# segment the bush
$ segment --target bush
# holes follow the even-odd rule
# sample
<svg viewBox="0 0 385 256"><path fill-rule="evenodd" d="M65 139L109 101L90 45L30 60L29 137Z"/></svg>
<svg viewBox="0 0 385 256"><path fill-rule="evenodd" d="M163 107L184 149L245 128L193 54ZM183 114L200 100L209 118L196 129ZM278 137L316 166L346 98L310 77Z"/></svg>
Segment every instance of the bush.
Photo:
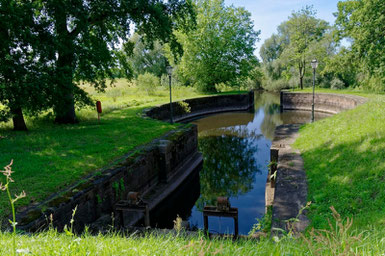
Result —
<svg viewBox="0 0 385 256"><path fill-rule="evenodd" d="M289 82L284 79L275 80L267 79L268 80L264 81L263 88L268 91L280 91L283 89L289 89L290 87L290 86Z"/></svg>
<svg viewBox="0 0 385 256"><path fill-rule="evenodd" d="M364 90L371 91L375 92L380 93L385 91L385 79L380 77L376 76L365 75L361 80L362 87Z"/></svg>
<svg viewBox="0 0 385 256"><path fill-rule="evenodd" d="M331 89L344 89L345 87L345 85L343 81L342 81L338 78L334 78L331 82Z"/></svg>
<svg viewBox="0 0 385 256"><path fill-rule="evenodd" d="M154 75L150 73L146 72L146 73L139 75L138 76L135 82L136 86L141 89L147 91L145 92L149 95L154 95L157 88L158 87L160 86L160 79Z"/></svg>
<svg viewBox="0 0 385 256"><path fill-rule="evenodd" d="M218 92L224 92L233 91L234 89L234 88L224 83L220 83L215 85L215 90Z"/></svg>
<svg viewBox="0 0 385 256"><path fill-rule="evenodd" d="M251 78L248 78L242 82L241 88L244 90L258 90L262 89L261 82L262 81L258 81Z"/></svg>

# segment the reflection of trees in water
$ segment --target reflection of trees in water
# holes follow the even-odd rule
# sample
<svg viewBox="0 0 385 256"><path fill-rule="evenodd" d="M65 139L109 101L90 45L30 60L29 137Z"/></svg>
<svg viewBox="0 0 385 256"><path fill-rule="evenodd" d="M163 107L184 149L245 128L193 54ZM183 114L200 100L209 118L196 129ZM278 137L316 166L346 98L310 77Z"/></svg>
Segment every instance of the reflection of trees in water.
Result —
<svg viewBox="0 0 385 256"><path fill-rule="evenodd" d="M256 91L254 100L255 102L255 109L257 110L262 107L265 107L269 105L280 105L280 97L278 93L263 92L261 93L257 92Z"/></svg>
<svg viewBox="0 0 385 256"><path fill-rule="evenodd" d="M255 155L257 148L250 140L234 136L223 135L221 136L212 136L200 137L199 142L199 148L204 157L204 166L200 173L201 192L201 196L195 205L201 210L205 204L215 204L215 201L218 196L223 196L234 197L246 193L252 189L252 185L255 180L255 175L258 171Z"/></svg>
<svg viewBox="0 0 385 256"><path fill-rule="evenodd" d="M271 114L266 114L266 111L265 114L264 119L261 125L261 131L265 137L269 139L269 140L273 140L274 138L274 134L276 126L283 124L281 117L279 113Z"/></svg>
<svg viewBox="0 0 385 256"><path fill-rule="evenodd" d="M226 127L208 130L203 131L199 133L199 138L204 138L208 136L221 136L238 137L243 138L258 139L264 136L256 131L258 130L250 129L246 126L248 125L237 125L239 126Z"/></svg>
<svg viewBox="0 0 385 256"><path fill-rule="evenodd" d="M263 107L264 113L264 118L260 128L263 135L268 139L273 140L274 136L275 127L282 124L282 121L279 114L280 112L280 99L279 94L265 92L261 93L255 93L255 106L256 110Z"/></svg>

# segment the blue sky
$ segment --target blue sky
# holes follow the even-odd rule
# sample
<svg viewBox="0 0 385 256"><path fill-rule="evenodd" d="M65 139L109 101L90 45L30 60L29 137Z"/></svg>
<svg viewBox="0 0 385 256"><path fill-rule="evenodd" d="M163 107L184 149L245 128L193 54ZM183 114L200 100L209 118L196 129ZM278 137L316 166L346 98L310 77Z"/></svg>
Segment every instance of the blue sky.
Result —
<svg viewBox="0 0 385 256"><path fill-rule="evenodd" d="M276 33L276 29L279 24L288 19L292 11L296 11L307 5L313 5L315 10L317 11L317 17L325 20L332 24L333 24L335 19L333 13L337 11L337 4L340 0L225 0L226 5L230 5L232 4L237 7L244 7L252 14L252 18L254 22L254 28L257 30L261 30L260 41L255 45L257 46L256 53L259 57L259 50L264 41L274 33Z"/></svg>

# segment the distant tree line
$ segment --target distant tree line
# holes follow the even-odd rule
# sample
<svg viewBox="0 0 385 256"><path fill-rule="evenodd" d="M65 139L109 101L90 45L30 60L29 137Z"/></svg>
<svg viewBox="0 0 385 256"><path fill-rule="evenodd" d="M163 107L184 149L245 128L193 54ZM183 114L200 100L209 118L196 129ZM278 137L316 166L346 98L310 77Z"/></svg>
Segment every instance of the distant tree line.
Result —
<svg viewBox="0 0 385 256"><path fill-rule="evenodd" d="M317 59L319 63L317 70L317 84L322 87L338 89L349 87L380 92L385 90L385 2L381 0L351 0L339 2L335 25L331 26L326 21L316 18L316 13L313 8L308 6L298 11L292 13L288 20L279 25L277 32L265 41L260 50L260 55L262 59L262 64L259 68L262 74L262 85L265 89L278 90L285 88L302 88L311 85L311 68L310 63L312 59Z"/></svg>

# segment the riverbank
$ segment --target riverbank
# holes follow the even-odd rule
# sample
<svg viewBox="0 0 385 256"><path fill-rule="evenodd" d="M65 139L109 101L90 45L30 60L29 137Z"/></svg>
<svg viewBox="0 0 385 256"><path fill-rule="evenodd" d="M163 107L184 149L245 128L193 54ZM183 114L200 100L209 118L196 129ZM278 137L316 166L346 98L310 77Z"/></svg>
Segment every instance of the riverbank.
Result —
<svg viewBox="0 0 385 256"><path fill-rule="evenodd" d="M385 185L383 181L385 177L385 167L384 163L385 155L385 117L382 112L385 107L385 96L369 94L369 101L351 110L342 112L337 115L309 124L304 125L300 130L300 135L294 144L295 148L299 149L304 160L305 168L308 179L308 201L312 202L308 212L312 227L319 228L329 228L330 211L329 207L334 206L344 220L349 217L353 219L353 226L361 230L371 229L375 226L383 224L385 217Z"/></svg>

